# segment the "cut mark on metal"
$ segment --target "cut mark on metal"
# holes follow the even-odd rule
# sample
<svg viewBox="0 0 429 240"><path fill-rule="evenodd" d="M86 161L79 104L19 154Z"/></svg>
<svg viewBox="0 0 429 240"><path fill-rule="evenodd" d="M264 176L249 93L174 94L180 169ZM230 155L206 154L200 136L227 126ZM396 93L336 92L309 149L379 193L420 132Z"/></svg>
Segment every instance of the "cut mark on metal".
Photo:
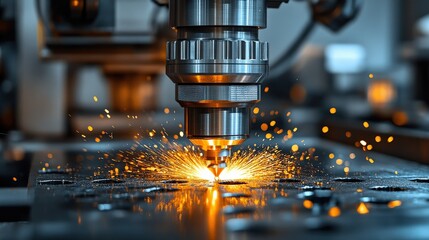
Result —
<svg viewBox="0 0 429 240"><path fill-rule="evenodd" d="M39 180L38 183L40 185L66 185L75 184L76 182L71 180L67 180L63 179L64 180Z"/></svg>
<svg viewBox="0 0 429 240"><path fill-rule="evenodd" d="M421 183L429 183L429 178L416 178L414 179L409 180L411 181Z"/></svg>
<svg viewBox="0 0 429 240"><path fill-rule="evenodd" d="M366 180L356 178L342 177L338 178L335 178L334 181L339 182L362 182Z"/></svg>
<svg viewBox="0 0 429 240"><path fill-rule="evenodd" d="M303 182L299 179L289 178L279 178L281 179L276 179L271 182L282 183L298 183Z"/></svg>
<svg viewBox="0 0 429 240"><path fill-rule="evenodd" d="M228 193L223 193L222 196L224 198L250 198L251 196L251 195L243 193L230 193L226 192Z"/></svg>
<svg viewBox="0 0 429 240"><path fill-rule="evenodd" d="M410 188L395 186L374 186L369 188L370 190L379 191L392 192L409 191L410 189Z"/></svg>
<svg viewBox="0 0 429 240"><path fill-rule="evenodd" d="M92 181L92 183L99 184L116 184L125 182L123 180L113 179L96 179Z"/></svg>
<svg viewBox="0 0 429 240"><path fill-rule="evenodd" d="M188 181L186 180L166 180L162 181L162 183L173 184L181 184L188 183Z"/></svg>
<svg viewBox="0 0 429 240"><path fill-rule="evenodd" d="M218 183L222 185L240 185L247 184L246 182L240 181L234 181L226 180L224 181L219 181Z"/></svg>

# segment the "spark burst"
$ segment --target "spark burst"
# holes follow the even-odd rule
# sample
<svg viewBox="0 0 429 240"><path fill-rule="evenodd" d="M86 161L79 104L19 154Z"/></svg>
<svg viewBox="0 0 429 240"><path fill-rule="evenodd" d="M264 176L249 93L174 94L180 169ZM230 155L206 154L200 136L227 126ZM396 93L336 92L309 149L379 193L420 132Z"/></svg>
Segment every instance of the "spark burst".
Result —
<svg viewBox="0 0 429 240"><path fill-rule="evenodd" d="M157 179L200 179L214 181L214 176L210 170L206 167L201 152L193 146L183 146L174 142L172 143L163 143L151 145L147 145L136 142L144 150L137 156L129 156L123 159L126 164L126 173ZM255 148L250 147L236 151L231 158L227 162L227 168L219 175L219 180L247 179L258 180L269 180L274 178L291 174L289 171L294 170L293 164L289 156L281 152L277 146L268 146Z"/></svg>

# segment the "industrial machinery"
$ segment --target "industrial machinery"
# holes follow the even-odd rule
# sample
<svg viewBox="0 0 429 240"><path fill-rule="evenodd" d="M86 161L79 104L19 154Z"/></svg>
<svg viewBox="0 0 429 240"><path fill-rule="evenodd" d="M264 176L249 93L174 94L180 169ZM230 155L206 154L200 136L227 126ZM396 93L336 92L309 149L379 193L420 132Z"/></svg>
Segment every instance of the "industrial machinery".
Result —
<svg viewBox="0 0 429 240"><path fill-rule="evenodd" d="M267 7L279 7L281 3L286 1L242 0L233 1L227 0L178 0L169 2L170 24L177 32L176 40L167 43L167 58L166 73L176 85L176 99L185 110L185 128L187 137L195 144L203 149L208 168L218 177L221 172L226 166L225 160L230 157L232 147L243 143L249 136L251 107L261 99L261 83L268 74L269 70L268 57L268 43L259 41L258 34L259 30L266 27ZM360 5L359 1L322 1L310 3L313 13L313 20L309 26L313 25L314 21L319 21L330 28L337 31L357 15ZM306 30L289 52L282 59L289 60L291 53L295 51L310 30ZM276 64L285 67L280 63Z"/></svg>

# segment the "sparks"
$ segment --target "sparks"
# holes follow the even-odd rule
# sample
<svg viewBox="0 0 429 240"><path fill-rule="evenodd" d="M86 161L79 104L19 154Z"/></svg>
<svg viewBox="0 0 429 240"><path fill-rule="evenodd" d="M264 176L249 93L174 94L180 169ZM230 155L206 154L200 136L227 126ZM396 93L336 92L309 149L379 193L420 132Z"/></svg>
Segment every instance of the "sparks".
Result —
<svg viewBox="0 0 429 240"><path fill-rule="evenodd" d="M152 177L156 179L185 179L214 181L215 179L213 174L206 166L201 152L193 146L184 146L174 143L157 144L157 148L137 142L138 145L143 148L138 157L128 157L122 160L127 164L127 173L140 175L148 178ZM231 158L227 162L227 167L221 174L218 180L248 179L257 180L267 180L276 178L280 174L292 174L282 169L295 169L293 168L288 168L292 163L289 156L283 153L275 146L267 146L269 147L252 148L250 147L236 151Z"/></svg>

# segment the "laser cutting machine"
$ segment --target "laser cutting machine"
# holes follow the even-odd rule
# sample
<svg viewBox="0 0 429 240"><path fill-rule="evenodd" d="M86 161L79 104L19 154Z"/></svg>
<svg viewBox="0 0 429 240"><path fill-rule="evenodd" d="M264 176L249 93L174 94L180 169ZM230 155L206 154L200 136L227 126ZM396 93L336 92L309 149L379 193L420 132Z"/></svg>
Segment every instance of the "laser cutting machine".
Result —
<svg viewBox="0 0 429 240"><path fill-rule="evenodd" d="M2 0L0 8L0 239L173 239L357 239L428 239L429 210L428 121L426 86L429 26L429 2L423 0L162 0Z"/></svg>

